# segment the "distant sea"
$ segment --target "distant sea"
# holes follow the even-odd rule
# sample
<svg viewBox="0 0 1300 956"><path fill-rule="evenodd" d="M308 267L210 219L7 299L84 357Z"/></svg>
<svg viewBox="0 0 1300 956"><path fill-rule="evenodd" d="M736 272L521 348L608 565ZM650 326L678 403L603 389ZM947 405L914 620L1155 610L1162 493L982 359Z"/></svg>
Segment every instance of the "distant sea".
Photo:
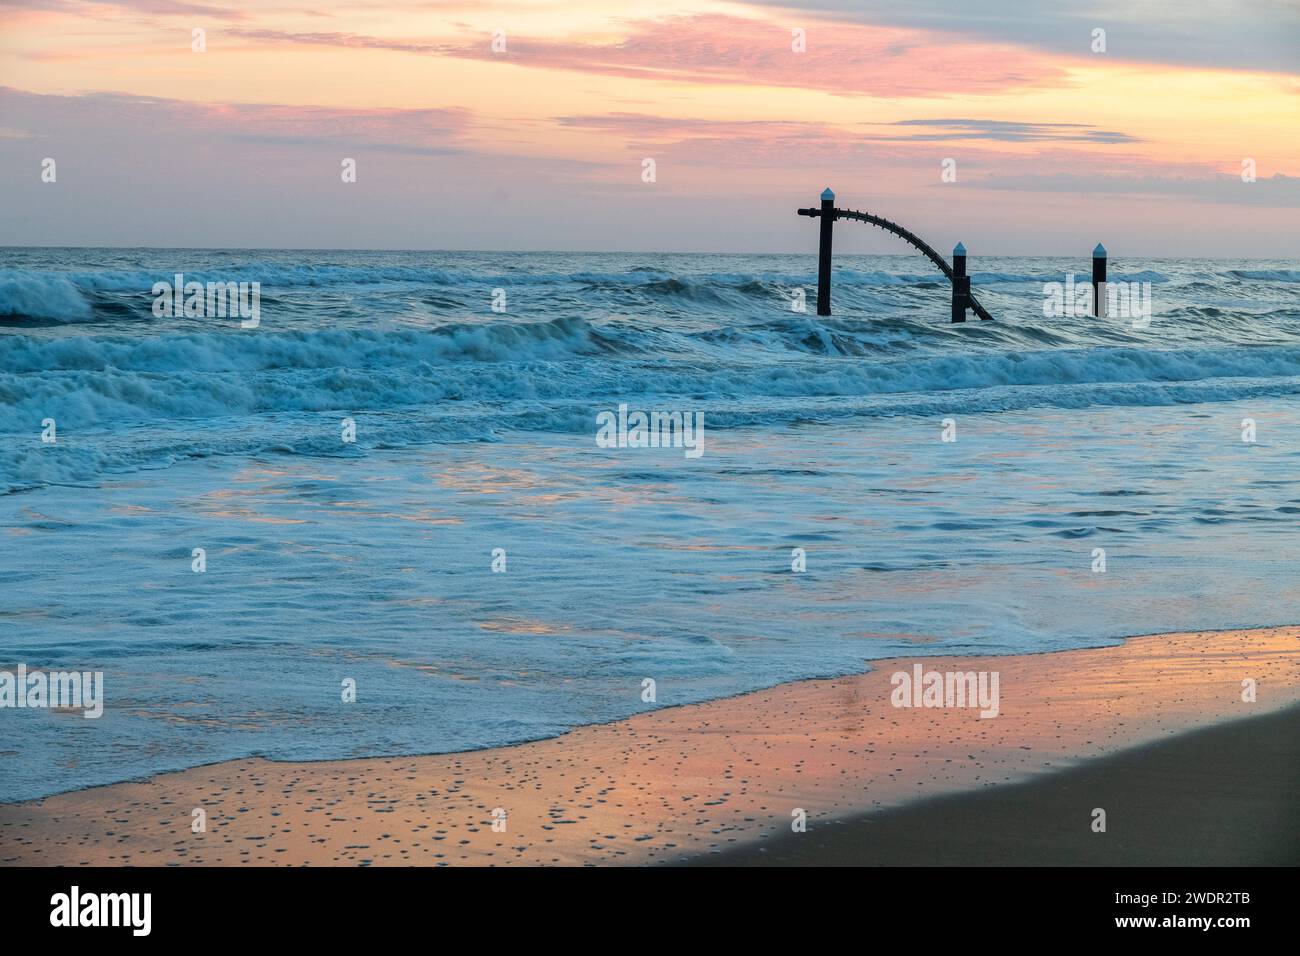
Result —
<svg viewBox="0 0 1300 956"><path fill-rule="evenodd" d="M998 322L948 323L948 284L922 257L837 257L832 318L814 315L815 260L807 256L11 249L0 250L0 666L104 671L107 706L98 721L49 710L0 710L0 800L17 800L241 756L317 759L474 749L557 735L567 728L801 679L856 672L892 655L1005 654L1105 645L1131 634L1295 622L1300 579L1300 261L1111 260L1111 280L1150 284L1151 320L1043 315L1044 285L1089 269L1088 259L982 257L971 262L975 292ZM619 407L704 414L704 454L690 459L678 448L598 448L595 416ZM154 316L152 286L184 279L260 283L260 323L252 330L231 318ZM356 682L355 704L340 699L347 678Z"/></svg>

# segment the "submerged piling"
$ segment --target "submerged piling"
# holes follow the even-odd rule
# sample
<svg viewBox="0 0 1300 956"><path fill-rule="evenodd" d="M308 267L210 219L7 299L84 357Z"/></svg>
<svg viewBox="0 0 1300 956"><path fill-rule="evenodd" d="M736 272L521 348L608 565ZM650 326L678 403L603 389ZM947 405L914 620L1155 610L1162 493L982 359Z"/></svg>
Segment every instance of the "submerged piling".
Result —
<svg viewBox="0 0 1300 956"><path fill-rule="evenodd" d="M1092 268L1093 308L1093 316L1102 317L1106 316L1107 251L1102 244L1098 243L1093 251Z"/></svg>
<svg viewBox="0 0 1300 956"><path fill-rule="evenodd" d="M834 194L828 186L821 194L820 229L818 276L817 311L818 316L831 316L831 279L832 229L835 218L834 203Z"/></svg>
<svg viewBox="0 0 1300 956"><path fill-rule="evenodd" d="M952 280L951 323L966 322L966 312L970 302L970 278L967 274L967 262L966 249L962 243L958 242L953 251L952 262L953 275Z"/></svg>

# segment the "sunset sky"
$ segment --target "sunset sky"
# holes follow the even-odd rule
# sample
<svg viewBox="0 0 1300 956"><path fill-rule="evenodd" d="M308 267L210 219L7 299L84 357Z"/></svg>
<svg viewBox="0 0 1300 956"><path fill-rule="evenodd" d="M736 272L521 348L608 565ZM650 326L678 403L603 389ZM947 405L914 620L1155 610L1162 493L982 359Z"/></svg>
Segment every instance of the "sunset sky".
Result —
<svg viewBox="0 0 1300 956"><path fill-rule="evenodd" d="M1075 254L1103 240L1115 255L1300 256L1300 5L1290 0L1071 3L818 0L803 5L685 0L577 2L246 2L0 0L0 244L105 245L478 249L813 251L816 226L794 214L829 184L842 205L896 218L941 248L961 238L974 254ZM904 252L895 239L855 225L836 235L844 250ZM356 183L341 181L343 159L356 159ZM41 182L44 158L56 160L56 183ZM941 181L942 162L956 160L956 182ZM194 29L205 30L206 52L192 50ZM1246 159L1254 159L1257 181L1241 181ZM655 160L655 182L641 180L645 159ZM1105 52L1093 51L1097 29L1105 30Z"/></svg>

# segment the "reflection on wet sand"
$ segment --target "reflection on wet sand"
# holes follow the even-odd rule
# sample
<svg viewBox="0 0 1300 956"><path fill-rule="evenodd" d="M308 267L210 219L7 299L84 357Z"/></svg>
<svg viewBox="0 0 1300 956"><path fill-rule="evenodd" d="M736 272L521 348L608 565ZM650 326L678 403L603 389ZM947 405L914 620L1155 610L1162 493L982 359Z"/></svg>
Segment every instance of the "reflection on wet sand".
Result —
<svg viewBox="0 0 1300 956"><path fill-rule="evenodd" d="M810 829L857 811L901 804L913 798L997 785L1217 721L1276 710L1300 700L1300 627L1143 637L1109 648L1002 657L924 658L926 669L997 670L1001 676L1001 715L981 720L975 710L892 708L889 676L912 660L881 661L871 674L793 683L725 700L662 709L613 723L579 728L559 738L495 749L439 756L300 763L242 760L0 808L0 863L55 864L523 864L674 861L786 832L794 810L806 810ZM207 810L208 832L190 833L191 809ZM1244 679L1258 682L1258 703L1242 702ZM493 831L493 810L506 810L506 832Z"/></svg>

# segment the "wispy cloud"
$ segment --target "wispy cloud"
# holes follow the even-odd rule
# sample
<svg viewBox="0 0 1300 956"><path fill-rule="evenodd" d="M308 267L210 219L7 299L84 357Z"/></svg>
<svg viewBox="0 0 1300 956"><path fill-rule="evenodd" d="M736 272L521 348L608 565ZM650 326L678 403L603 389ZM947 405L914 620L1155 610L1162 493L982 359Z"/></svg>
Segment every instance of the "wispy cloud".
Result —
<svg viewBox="0 0 1300 956"><path fill-rule="evenodd" d="M292 146L328 146L333 150L356 147L372 151L439 154L456 151L473 121L471 112L461 109L351 109L311 106L236 103L214 104L114 93L94 93L81 96L40 95L0 86L0 104L10 128L25 136L98 135L115 140L114 124L126 124L221 139Z"/></svg>
<svg viewBox="0 0 1300 956"><path fill-rule="evenodd" d="M1122 132L1097 129L1086 124L1045 122L1020 122L973 119L913 119L894 122L893 126L903 126L933 128L940 131L907 135L903 138L911 141L990 140L1004 142L1069 142L1107 144L1139 142L1138 138Z"/></svg>
<svg viewBox="0 0 1300 956"><path fill-rule="evenodd" d="M239 21L248 19L249 15L239 10L202 4L187 3L182 0L5 0L0 6L22 10L72 13L81 16L93 16L123 12L162 17L171 16L203 17L212 19Z"/></svg>
<svg viewBox="0 0 1300 956"><path fill-rule="evenodd" d="M656 151L672 155L683 163L728 166L766 166L834 159L862 162L902 158L917 162L919 157L929 157L929 143L955 141L1096 145L1135 143L1138 139L1120 132L1101 130L1082 124L961 119L909 119L886 124L856 124L845 126L821 122L761 120L721 121L626 112L556 117L555 122L565 128L595 130L620 136L627 149L636 152ZM889 132L899 127L932 129L936 131L901 134ZM978 162L981 153L968 149L962 162Z"/></svg>
<svg viewBox="0 0 1300 956"><path fill-rule="evenodd" d="M805 52L793 51L791 28L773 21L719 14L699 14L634 21L623 25L624 38L614 41L511 35L506 53L492 53L487 35L469 41L462 38L393 39L352 33L294 32L266 29L242 29L231 32L249 40L387 50L417 54L498 61L526 67L690 84L762 85L890 97L967 95L1066 82L1065 70L1051 59L998 44L949 42L916 30L845 25L808 25Z"/></svg>
<svg viewBox="0 0 1300 956"><path fill-rule="evenodd" d="M362 34L339 32L296 32L265 28L239 28L227 32L231 36L271 44L294 44L355 49L368 49L383 50L420 55L454 55L465 48L454 43L440 42L434 39L424 40L406 40L385 38Z"/></svg>

